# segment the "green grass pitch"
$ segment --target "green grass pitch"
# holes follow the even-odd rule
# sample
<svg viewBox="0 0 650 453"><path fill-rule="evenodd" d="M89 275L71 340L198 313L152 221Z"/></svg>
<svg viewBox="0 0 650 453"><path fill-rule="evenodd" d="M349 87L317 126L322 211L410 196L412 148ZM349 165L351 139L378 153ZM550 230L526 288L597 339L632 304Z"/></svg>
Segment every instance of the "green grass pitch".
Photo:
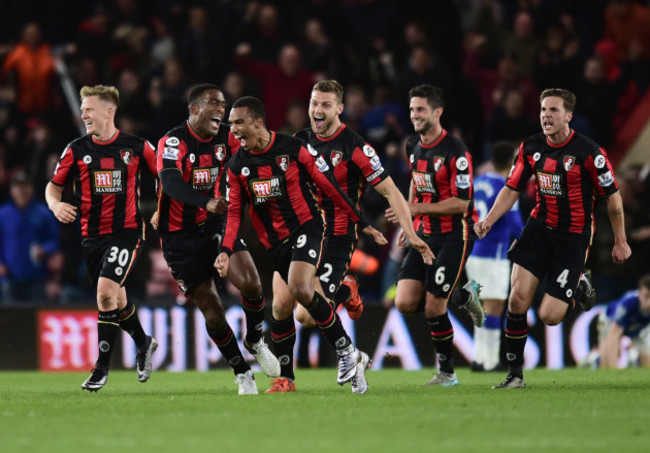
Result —
<svg viewBox="0 0 650 453"><path fill-rule="evenodd" d="M145 385L137 381L135 371L111 371L107 385L97 393L82 392L80 385L88 374L70 373L0 372L0 451L4 453L23 452L206 452L305 453L326 452L515 452L519 453L542 452L650 452L650 369L598 370L567 369L556 371L541 369L526 371L527 390L493 390L489 387L505 378L501 373L474 373L462 368L458 370L460 386L451 388L421 387L431 375L431 369L410 372L394 369L367 372L370 389L366 395L352 395L349 386L336 385L336 369L297 369L297 393L264 395L270 380L261 373L256 373L260 396L238 396L233 374L227 371L169 373L157 371Z"/></svg>

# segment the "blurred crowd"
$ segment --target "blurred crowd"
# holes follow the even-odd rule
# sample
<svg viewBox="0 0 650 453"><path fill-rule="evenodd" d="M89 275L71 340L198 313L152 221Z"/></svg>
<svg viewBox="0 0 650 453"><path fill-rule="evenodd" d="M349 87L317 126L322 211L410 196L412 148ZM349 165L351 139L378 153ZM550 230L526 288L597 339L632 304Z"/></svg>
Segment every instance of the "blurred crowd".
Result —
<svg viewBox="0 0 650 453"><path fill-rule="evenodd" d="M571 127L587 134L607 149L614 164L624 158L614 146L616 135L644 96L650 77L650 9L647 2L627 0L345 0L211 1L143 0L67 1L64 12L56 2L24 0L5 3L0 20L0 275L3 301L36 300L64 303L95 298L85 276L78 227L56 224L43 202L44 188L66 143L82 134L77 103L79 89L85 85L115 85L120 91L117 127L156 143L165 132L187 117L186 92L194 82L211 82L221 85L229 103L246 93L260 97L266 106L269 128L289 133L308 127L307 104L313 82L325 78L335 78L346 87L344 121L373 144L399 188L407 194L408 174L401 143L410 132L407 90L424 82L442 87L447 99L442 125L467 143L477 168L489 159L492 144L502 140L517 141L538 131L539 91L553 86L571 89L579 100ZM623 265L610 264L611 236L603 203L596 212L602 219L589 260L600 299L609 300L636 286L639 276L650 271L650 167L618 171L633 259ZM147 248L128 287L135 299L163 302L178 296L159 249L157 234L148 230ZM361 237L357 262L362 291L372 300L381 300L394 275L384 267L396 254ZM395 234L383 219L384 201L371 190L362 208L388 236ZM143 211L148 215L156 208L153 181L143 195ZM531 207L523 197L522 214L527 215Z"/></svg>

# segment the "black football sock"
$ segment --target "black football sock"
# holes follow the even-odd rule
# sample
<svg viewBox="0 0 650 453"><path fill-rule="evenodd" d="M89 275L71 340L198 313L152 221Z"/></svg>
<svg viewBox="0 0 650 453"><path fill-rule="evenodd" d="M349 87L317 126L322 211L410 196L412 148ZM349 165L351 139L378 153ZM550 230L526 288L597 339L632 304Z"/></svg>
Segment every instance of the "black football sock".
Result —
<svg viewBox="0 0 650 453"><path fill-rule="evenodd" d="M471 293L463 288L461 287L454 290L450 299L450 304L451 306L459 308L465 305L469 301L471 297Z"/></svg>
<svg viewBox="0 0 650 453"><path fill-rule="evenodd" d="M346 302L350 299L351 295L351 290L347 285L341 284L338 289L334 295L333 300L337 307Z"/></svg>
<svg viewBox="0 0 650 453"><path fill-rule="evenodd" d="M273 341L275 354L280 364L281 370L280 376L295 380L294 369L294 349L296 338L296 330L293 315L284 320L277 320L272 317L271 331L272 343Z"/></svg>
<svg viewBox="0 0 650 453"><path fill-rule="evenodd" d="M135 305L128 299L125 308L118 312L118 321L120 328L129 334L133 339L138 349L141 349L144 345L146 341L146 335L137 316L137 311Z"/></svg>
<svg viewBox="0 0 650 453"><path fill-rule="evenodd" d="M247 330L246 335L246 342L250 345L259 342L262 337L263 328L265 313L265 298L263 292L256 298L249 298L242 295L240 300L245 313Z"/></svg>
<svg viewBox="0 0 650 453"><path fill-rule="evenodd" d="M219 329L213 329L206 325L206 329L209 336L215 343L228 363L233 368L235 375L244 373L250 369L249 365L245 360L240 350L234 334L227 322Z"/></svg>
<svg viewBox="0 0 650 453"><path fill-rule="evenodd" d="M509 373L513 376L523 378L524 349L527 339L527 330L528 328L526 314L514 314L507 310L505 328L505 345L506 357L509 369Z"/></svg>
<svg viewBox="0 0 650 453"><path fill-rule="evenodd" d="M444 314L433 318L428 318L426 320L431 332L431 337L434 343L440 371L447 373L454 373L453 352L453 341L454 333L453 328L446 311Z"/></svg>
<svg viewBox="0 0 650 453"><path fill-rule="evenodd" d="M99 312L98 317L97 332L98 330L98 344L99 354L95 366L97 368L108 370L110 366L110 361L119 328L118 317L120 311L116 309L106 312Z"/></svg>
<svg viewBox="0 0 650 453"><path fill-rule="evenodd" d="M325 337L332 346L337 350L341 350L346 348L351 345L351 341L342 325L340 320L329 303L317 292L315 292L310 305L307 309Z"/></svg>

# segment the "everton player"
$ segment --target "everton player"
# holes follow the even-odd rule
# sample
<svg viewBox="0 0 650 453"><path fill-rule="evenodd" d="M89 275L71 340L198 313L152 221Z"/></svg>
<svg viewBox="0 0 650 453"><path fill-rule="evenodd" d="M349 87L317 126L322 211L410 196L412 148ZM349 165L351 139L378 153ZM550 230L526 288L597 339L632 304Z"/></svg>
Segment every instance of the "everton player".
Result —
<svg viewBox="0 0 650 453"><path fill-rule="evenodd" d="M523 228L522 219L517 202L512 208L497 222L484 239L475 243L471 256L467 260L465 267L468 278L482 283L481 294L486 314L485 327L474 327L474 356L471 366L473 371L491 371L501 368L499 355L500 351L502 318L505 307L510 281L510 263L506 256L513 239L518 238ZM492 148L491 159L492 169L474 179L474 202L480 219L484 218L494 203L498 193L504 186L514 158L514 146L509 142L496 142Z"/></svg>
<svg viewBox="0 0 650 453"><path fill-rule="evenodd" d="M439 88L429 85L421 85L410 89L410 118L417 135L407 140L406 149L412 174L409 197L409 205L415 231L429 246L436 257L432 266L424 266L421 254L410 247L402 264L398 277L395 305L400 312L408 314L423 310L435 347L440 371L423 385L453 386L458 384L453 363L453 328L447 312L448 300L460 277L466 260L471 252L475 238L472 228L477 215L473 205L473 175L472 158L466 146L442 127L440 119L444 109L444 94ZM468 311L475 325L480 327L484 324L485 313L478 297L479 287L476 282L470 281L455 295L455 304ZM391 222L397 219L394 209L390 208L385 212Z"/></svg>
<svg viewBox="0 0 650 453"><path fill-rule="evenodd" d="M213 279L216 273L213 265L219 249L219 241L227 208L223 178L226 162L239 148L239 142L222 122L225 115L225 96L215 84L201 84L192 88L189 94L189 119L169 131L159 140L157 162L162 189L159 196L158 223L163 253L173 276L181 290L191 298L204 315L207 332L235 372L240 394L258 394L252 370L244 359L228 322ZM231 270L226 275L242 294L242 303L246 316L247 331L244 345L255 357L266 374L276 378L280 372L279 362L269 349L262 336L265 308L265 300L260 279L251 256L244 242L240 240L232 244Z"/></svg>
<svg viewBox="0 0 650 453"><path fill-rule="evenodd" d="M316 274L323 253L324 241L324 217L317 200L317 190L330 198L355 223L361 215L349 198L341 191L328 173L328 165L319 153L296 138L266 129L264 106L259 99L248 96L235 100L229 118L232 132L240 140L242 147L231 160L228 171L229 191L229 204L222 250L214 265L222 276L228 274L230 258L236 244L244 207L248 204L252 222L261 242L271 255L274 266L291 297L306 308L328 341L336 350L339 361L337 382L341 385L352 380L352 392L366 393L365 369L369 361L368 355L354 347L335 312L322 293ZM290 380L293 387L293 370L286 367L293 353L295 329L292 313L285 319L272 319L272 336L281 366L281 376Z"/></svg>
<svg viewBox="0 0 650 453"><path fill-rule="evenodd" d="M82 385L84 390L97 391L107 383L110 361L118 329L122 328L133 337L138 350L136 364L138 380L144 382L148 381L152 368L152 355L158 346L156 340L145 334L137 316L134 304L128 300L124 285L138 257L144 236L143 222L139 203L141 169L146 168L152 175L156 175L155 152L150 142L122 132L115 125L115 115L119 102L119 92L114 86L83 86L80 92L81 104L81 117L88 135L75 140L66 147L46 188L45 197L49 207L60 222L71 223L80 215L82 239L89 276L97 290L98 320L98 357L91 375ZM64 186L69 182L74 184L76 203L72 204L62 201Z"/></svg>
<svg viewBox="0 0 650 453"><path fill-rule="evenodd" d="M585 136L572 129L570 123L576 103L576 96L566 89L545 89L540 96L540 121L542 133L529 137L522 142L507 181L485 219L475 225L475 232L483 238L499 218L509 211L532 176L536 179L537 194L536 203L519 239L507 254L513 263L510 294L505 327L505 347L509 374L503 382L492 388L524 388L523 370L524 350L527 337L526 313L532 304L534 295L542 278L546 277L548 282L538 311L540 319L547 325L558 325L582 296L578 291L590 291L590 285L579 286L584 264L587 258L594 230L593 208L596 195L605 196L615 239L612 255L614 263L622 263L630 257L631 251L626 239L622 201L612 167L603 148Z"/></svg>

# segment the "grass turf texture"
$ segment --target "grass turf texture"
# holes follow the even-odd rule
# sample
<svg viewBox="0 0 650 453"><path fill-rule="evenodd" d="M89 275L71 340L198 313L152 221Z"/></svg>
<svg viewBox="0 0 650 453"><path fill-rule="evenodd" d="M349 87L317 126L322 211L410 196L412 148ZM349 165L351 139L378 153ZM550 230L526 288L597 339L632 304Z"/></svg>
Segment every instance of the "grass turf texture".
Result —
<svg viewBox="0 0 650 453"><path fill-rule="evenodd" d="M123 452L309 452L509 452L647 452L650 444L650 369L608 370L531 370L526 373L527 389L495 390L489 388L506 377L501 373L472 373L466 369L457 370L461 386L445 388L420 386L431 377L431 370L410 372L394 369L367 372L370 389L366 395L352 395L348 384L344 387L337 386L335 369L298 370L296 394L263 394L270 380L261 373L256 373L260 396L238 396L233 374L227 371L170 373L157 371L145 385L138 382L135 371L112 371L106 386L97 393L82 391L80 385L88 375L79 373L51 374L32 372L0 372L0 452L86 452L90 451Z"/></svg>

